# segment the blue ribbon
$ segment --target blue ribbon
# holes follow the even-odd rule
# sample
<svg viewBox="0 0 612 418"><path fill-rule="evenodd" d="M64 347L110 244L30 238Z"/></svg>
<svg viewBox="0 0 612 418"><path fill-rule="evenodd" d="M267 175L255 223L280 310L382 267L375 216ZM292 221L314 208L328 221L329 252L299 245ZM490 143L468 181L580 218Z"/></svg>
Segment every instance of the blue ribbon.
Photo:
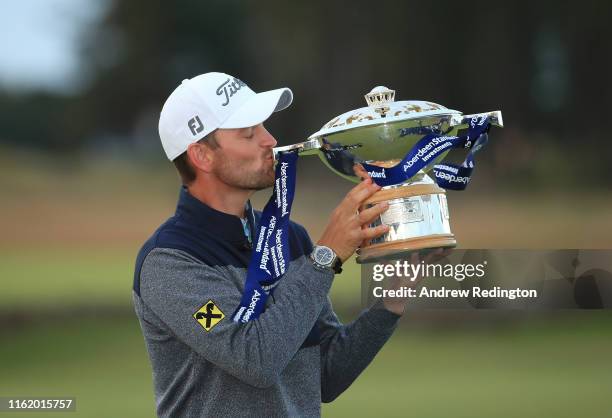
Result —
<svg viewBox="0 0 612 418"><path fill-rule="evenodd" d="M487 131L490 125L489 116L477 116L470 120L467 135L457 136L449 136L430 134L425 136L415 144L399 164L390 168L384 168L379 166L363 163L362 165L372 178L374 182L382 186L400 184L411 178L442 153L454 148L464 148L470 150L466 158L461 165L449 164L438 164L433 167L435 181L441 188L456 190L462 190L466 188L470 180L475 165L474 156L488 141ZM401 131L401 135L412 133Z"/></svg>
<svg viewBox="0 0 612 418"><path fill-rule="evenodd" d="M298 156L297 152L281 153L276 167L273 193L265 207L261 217L254 249L248 267L245 288L240 304L232 317L232 321L245 323L256 318L264 311L267 299L288 267L290 261L289 240L289 218L295 191L297 160Z"/></svg>

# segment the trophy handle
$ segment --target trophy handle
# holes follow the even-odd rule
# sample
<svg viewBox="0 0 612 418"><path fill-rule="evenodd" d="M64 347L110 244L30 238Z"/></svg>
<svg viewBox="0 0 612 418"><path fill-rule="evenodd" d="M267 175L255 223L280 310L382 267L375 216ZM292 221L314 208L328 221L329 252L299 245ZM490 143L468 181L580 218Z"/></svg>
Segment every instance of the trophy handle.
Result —
<svg viewBox="0 0 612 418"><path fill-rule="evenodd" d="M471 119L475 117L487 116L490 117L491 123L493 126L504 127L503 123L502 112L498 110L499 111L493 111L474 114L466 115L453 115L450 122L450 126L456 127L467 127Z"/></svg>
<svg viewBox="0 0 612 418"><path fill-rule="evenodd" d="M285 152L289 151L298 150L298 155L311 155L316 154L321 147L319 140L316 137L307 141L299 143L286 146L277 147L273 148L274 159L277 160L279 154Z"/></svg>

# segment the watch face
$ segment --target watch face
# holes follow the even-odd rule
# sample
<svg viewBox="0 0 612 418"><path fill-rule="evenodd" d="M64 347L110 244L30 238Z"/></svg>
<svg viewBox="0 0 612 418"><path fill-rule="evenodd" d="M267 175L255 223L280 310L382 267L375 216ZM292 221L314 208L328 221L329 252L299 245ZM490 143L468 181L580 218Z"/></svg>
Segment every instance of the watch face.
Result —
<svg viewBox="0 0 612 418"><path fill-rule="evenodd" d="M319 264L326 266L330 266L332 262L334 257L334 253L333 252L330 248L321 246L322 247L317 247L317 248L314 255L315 261Z"/></svg>

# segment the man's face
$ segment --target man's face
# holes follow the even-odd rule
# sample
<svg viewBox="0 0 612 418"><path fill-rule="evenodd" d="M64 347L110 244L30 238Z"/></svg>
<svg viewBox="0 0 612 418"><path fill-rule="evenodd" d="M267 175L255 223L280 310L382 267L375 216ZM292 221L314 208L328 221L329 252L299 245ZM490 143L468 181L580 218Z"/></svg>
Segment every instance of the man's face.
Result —
<svg viewBox="0 0 612 418"><path fill-rule="evenodd" d="M274 184L274 162L272 149L277 143L275 139L265 128L262 123L254 127L238 129L219 129L215 134L216 143L220 146L214 150L213 173L226 184L237 188L251 190L259 190L267 188Z"/></svg>

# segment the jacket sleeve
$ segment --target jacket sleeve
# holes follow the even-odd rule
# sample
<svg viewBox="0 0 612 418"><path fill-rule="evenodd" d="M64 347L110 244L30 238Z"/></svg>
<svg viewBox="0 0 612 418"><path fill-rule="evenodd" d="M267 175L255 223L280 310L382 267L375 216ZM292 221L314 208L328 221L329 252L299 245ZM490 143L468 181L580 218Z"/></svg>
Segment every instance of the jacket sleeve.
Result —
<svg viewBox="0 0 612 418"><path fill-rule="evenodd" d="M321 352L321 393L323 402L331 402L347 389L373 359L392 334L400 316L384 309L381 305L377 304L361 313L354 321L346 325L341 323L332 308L331 302L327 299L318 323L321 336L320 348Z"/></svg>
<svg viewBox="0 0 612 418"><path fill-rule="evenodd" d="M210 267L182 250L157 248L147 255L141 271L141 298L143 302L176 338L189 346L204 358L240 380L255 387L267 387L273 385L306 338L320 314L333 279L333 273L318 270L303 256L291 262L285 274L274 291L274 303L269 303L266 309L257 319L244 323L234 323L231 318L240 301L242 295L237 283L229 278L227 267ZM194 314L211 300L226 316L208 331L194 318Z"/></svg>

